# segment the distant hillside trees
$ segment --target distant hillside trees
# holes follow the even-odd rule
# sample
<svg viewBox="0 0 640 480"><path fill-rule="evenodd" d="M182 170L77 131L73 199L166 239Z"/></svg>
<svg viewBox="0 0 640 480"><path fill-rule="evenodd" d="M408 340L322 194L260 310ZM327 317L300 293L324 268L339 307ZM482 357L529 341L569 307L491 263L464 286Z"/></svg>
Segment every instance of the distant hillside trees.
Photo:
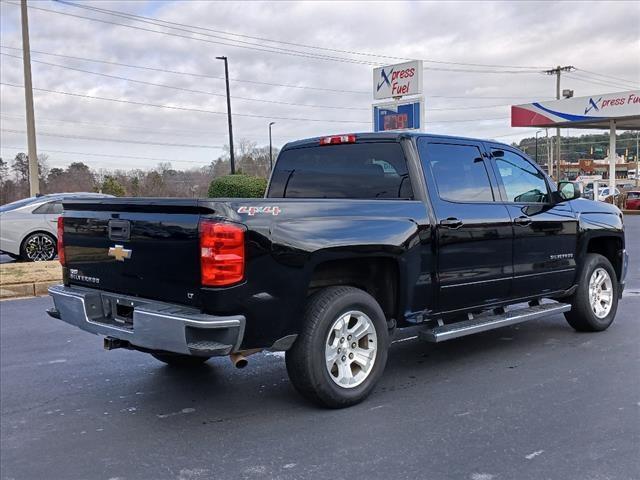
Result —
<svg viewBox="0 0 640 480"><path fill-rule="evenodd" d="M47 155L39 155L40 188L41 193L82 192L101 192L119 196L199 197L207 197L209 187L213 179L230 174L229 152L227 147L220 156L204 166L195 166L183 170L177 169L170 163L160 163L153 167L142 169L93 169L90 161L75 161L64 167L57 166L49 168ZM28 173L28 155L19 151L11 161L0 159L0 205L29 196ZM259 147L255 142L240 139L236 146L235 158L236 162L236 172L263 179L268 178L270 172L269 161L269 147ZM274 148L273 156L274 162L279 150Z"/></svg>

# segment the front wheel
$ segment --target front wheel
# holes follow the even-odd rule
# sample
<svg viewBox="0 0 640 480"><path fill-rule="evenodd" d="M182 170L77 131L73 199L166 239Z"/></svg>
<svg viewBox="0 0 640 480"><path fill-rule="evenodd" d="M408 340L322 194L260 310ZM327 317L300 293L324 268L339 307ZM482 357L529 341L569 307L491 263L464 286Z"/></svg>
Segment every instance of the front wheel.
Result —
<svg viewBox="0 0 640 480"><path fill-rule="evenodd" d="M578 279L578 286L576 291L569 299L572 306L571 310L565 313L565 318L572 327L579 331L591 332L602 331L608 328L615 318L618 302L619 288L615 271L607 258L598 254L591 253L586 255L584 263Z"/></svg>
<svg viewBox="0 0 640 480"><path fill-rule="evenodd" d="M184 368L193 367L199 366L205 363L211 357L193 356L180 354L166 353L151 353L152 356L158 360L171 366Z"/></svg>
<svg viewBox="0 0 640 480"><path fill-rule="evenodd" d="M302 395L318 404L332 408L346 407L358 403L368 396L383 373L387 358L387 351L389 342L388 329L384 313L375 299L367 293L354 287L329 287L318 292L311 297L307 305L302 330L292 348L286 352L286 365L289 377L293 385Z"/></svg>

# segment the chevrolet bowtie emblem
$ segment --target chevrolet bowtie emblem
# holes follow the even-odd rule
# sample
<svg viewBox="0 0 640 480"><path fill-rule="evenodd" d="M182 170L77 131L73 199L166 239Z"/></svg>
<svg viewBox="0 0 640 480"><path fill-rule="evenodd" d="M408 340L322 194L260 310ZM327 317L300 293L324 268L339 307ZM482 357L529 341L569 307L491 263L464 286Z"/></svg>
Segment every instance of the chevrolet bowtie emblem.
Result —
<svg viewBox="0 0 640 480"><path fill-rule="evenodd" d="M117 261L124 262L125 259L130 259L132 255L132 249L126 249L121 245L115 245L114 247L110 247L108 251L108 255L114 257Z"/></svg>

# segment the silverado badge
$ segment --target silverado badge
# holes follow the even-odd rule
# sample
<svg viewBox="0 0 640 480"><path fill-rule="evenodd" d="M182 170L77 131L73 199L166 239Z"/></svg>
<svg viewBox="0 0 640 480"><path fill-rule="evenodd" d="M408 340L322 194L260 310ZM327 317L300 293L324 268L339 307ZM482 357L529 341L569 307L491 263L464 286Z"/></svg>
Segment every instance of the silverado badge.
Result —
<svg viewBox="0 0 640 480"><path fill-rule="evenodd" d="M108 251L108 255L114 257L117 261L124 262L125 259L130 259L132 255L132 249L126 249L121 245L115 245L114 247L110 247Z"/></svg>

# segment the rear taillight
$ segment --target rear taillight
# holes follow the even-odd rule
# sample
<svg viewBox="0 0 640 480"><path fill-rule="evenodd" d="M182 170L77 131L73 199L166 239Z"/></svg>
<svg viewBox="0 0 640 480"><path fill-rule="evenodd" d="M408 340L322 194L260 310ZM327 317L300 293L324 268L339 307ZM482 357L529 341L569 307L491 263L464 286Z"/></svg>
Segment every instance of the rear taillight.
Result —
<svg viewBox="0 0 640 480"><path fill-rule="evenodd" d="M341 135L325 137L320 138L320 146L327 145L331 145L349 143L356 143L356 137L353 133L348 135Z"/></svg>
<svg viewBox="0 0 640 480"><path fill-rule="evenodd" d="M57 249L58 257L59 261L62 266L66 266L65 252L64 247L64 220L63 216L59 216L57 220Z"/></svg>
<svg viewBox="0 0 640 480"><path fill-rule="evenodd" d="M244 277L245 253L244 238L245 228L239 225L205 220L200 222L199 228L200 242L201 282L203 286L228 286L242 281Z"/></svg>

